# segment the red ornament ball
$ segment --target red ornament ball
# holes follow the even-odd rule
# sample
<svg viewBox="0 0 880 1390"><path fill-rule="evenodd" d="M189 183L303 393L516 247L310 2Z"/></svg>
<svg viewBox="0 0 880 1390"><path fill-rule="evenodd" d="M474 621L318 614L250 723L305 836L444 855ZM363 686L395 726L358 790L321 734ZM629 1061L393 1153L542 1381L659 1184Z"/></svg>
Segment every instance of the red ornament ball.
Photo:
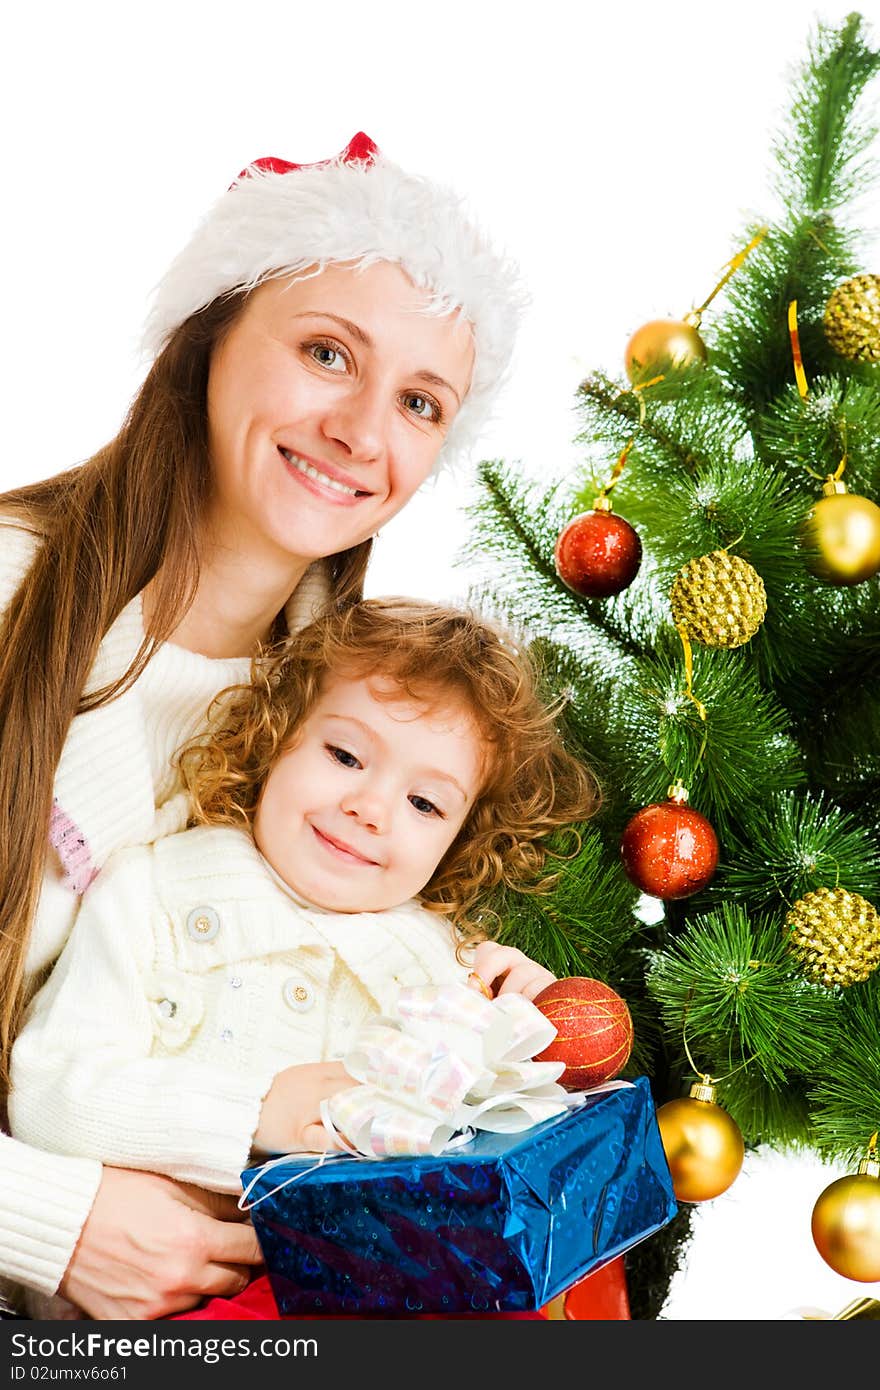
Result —
<svg viewBox="0 0 880 1390"><path fill-rule="evenodd" d="M562 1062L566 1065L558 1083L570 1090L587 1089L615 1077L625 1065L630 1055L633 1041L633 1024L626 1002L605 983L588 977L570 977L555 981L536 996L532 1002L557 1029L557 1036L534 1060Z"/></svg>
<svg viewBox="0 0 880 1390"><path fill-rule="evenodd" d="M582 513L567 524L557 538L554 557L557 574L567 587L582 597L607 597L618 593L632 582L641 564L642 550L640 538L632 526L622 518L608 511L596 509Z"/></svg>
<svg viewBox="0 0 880 1390"><path fill-rule="evenodd" d="M625 828L621 842L623 866L629 878L646 894L666 900L681 899L697 893L709 883L717 868L719 849L717 837L709 821L690 806L671 800L649 805L636 813Z"/></svg>

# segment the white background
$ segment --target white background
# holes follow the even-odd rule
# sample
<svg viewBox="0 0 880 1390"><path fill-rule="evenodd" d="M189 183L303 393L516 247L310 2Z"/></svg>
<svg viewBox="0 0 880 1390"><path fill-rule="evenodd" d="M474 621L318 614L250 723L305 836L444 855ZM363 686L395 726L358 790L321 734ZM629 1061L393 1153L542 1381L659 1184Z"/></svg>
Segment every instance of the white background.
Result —
<svg viewBox="0 0 880 1390"><path fill-rule="evenodd" d="M271 153L303 163L329 157L362 128L398 163L455 185L521 267L533 299L507 391L482 450L554 479L579 463L572 442L574 389L588 368L618 373L628 335L648 318L680 315L707 296L751 216L771 217L769 140L783 119L789 70L801 62L816 18L837 24L854 8L849 2L810 7L801 0L563 2L343 0L306 6L293 0L151 0L147 4L33 2L4 17L0 81L0 146L3 188L2 438L0 488L49 475L85 458L115 433L144 369L136 348L150 291L199 218L246 162ZM861 1293L880 1298L880 1284L860 1285L836 1276L818 1256L809 1234L811 1204L840 1170L771 1154L749 1162L730 1192L699 1209L697 1236L663 1316L675 1319L779 1319L810 1305L834 1314ZM467 589L468 573L453 562L466 532L463 480L431 486L381 536L368 590L456 598ZM880 44L880 2L858 5ZM860 209L860 224L880 229L877 197ZM875 237L864 269L880 270Z"/></svg>

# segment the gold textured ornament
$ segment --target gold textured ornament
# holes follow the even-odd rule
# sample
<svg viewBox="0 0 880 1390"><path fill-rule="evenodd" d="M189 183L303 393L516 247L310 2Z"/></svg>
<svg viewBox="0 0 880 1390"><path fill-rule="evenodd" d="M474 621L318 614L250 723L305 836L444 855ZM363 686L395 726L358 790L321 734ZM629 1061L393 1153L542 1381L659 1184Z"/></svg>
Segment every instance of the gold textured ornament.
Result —
<svg viewBox="0 0 880 1390"><path fill-rule="evenodd" d="M820 1195L813 1208L811 1228L814 1243L820 1255L833 1270L844 1277L863 1282L880 1281L880 1162L877 1157L875 1134L868 1148L868 1155L859 1165L857 1173L842 1177L831 1183Z"/></svg>
<svg viewBox="0 0 880 1390"><path fill-rule="evenodd" d="M839 586L855 585L880 573L880 507L867 498L848 492L844 482L830 477L823 486L823 497L816 502L805 520L802 532L803 539L812 552L807 567L820 579Z"/></svg>
<svg viewBox="0 0 880 1390"><path fill-rule="evenodd" d="M839 285L831 295L825 310L823 321L826 337L832 349L848 360L857 361L880 362L880 275L864 273L856 276Z"/></svg>
<svg viewBox="0 0 880 1390"><path fill-rule="evenodd" d="M676 575L670 594L673 619L677 628L693 640L711 647L735 648L749 641L761 625L766 613L767 601L764 583L757 571L744 560L722 549L689 561Z"/></svg>
<svg viewBox="0 0 880 1390"><path fill-rule="evenodd" d="M715 1103L716 1088L708 1076L691 1086L689 1096L671 1100L657 1108L656 1117L677 1200L684 1203L697 1203L715 1198L729 1188L740 1172L744 1157L744 1142L738 1126L728 1112Z"/></svg>
<svg viewBox="0 0 880 1390"><path fill-rule="evenodd" d="M632 384L642 384L653 377L682 371L694 366L704 366L707 360L707 349L698 331L700 316L694 311L681 320L653 320L646 323L634 332L626 347L624 357L627 374Z"/></svg>
<svg viewBox="0 0 880 1390"><path fill-rule="evenodd" d="M866 980L880 963L880 914L864 897L840 888L822 887L808 893L794 904L785 918L785 926L789 933L787 945L799 960L806 976L827 986L846 986Z"/></svg>

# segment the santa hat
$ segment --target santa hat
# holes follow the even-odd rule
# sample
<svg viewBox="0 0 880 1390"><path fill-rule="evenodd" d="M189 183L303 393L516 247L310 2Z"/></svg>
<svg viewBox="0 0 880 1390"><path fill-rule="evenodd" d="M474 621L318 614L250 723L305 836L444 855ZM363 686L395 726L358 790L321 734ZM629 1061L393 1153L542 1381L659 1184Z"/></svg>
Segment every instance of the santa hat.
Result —
<svg viewBox="0 0 880 1390"><path fill-rule="evenodd" d="M475 361L470 391L448 434L440 457L443 464L471 451L490 414L494 397L508 370L520 316L525 303L516 268L492 247L484 234L463 211L461 197L448 188L406 172L385 158L370 138L359 132L336 158L301 166L274 158L262 158L247 167L210 210L157 287L145 330L144 347L152 356L158 353L181 322L220 296L336 261L367 265L382 260L399 264L416 286L429 292L431 308L440 311L459 309L474 327Z"/></svg>

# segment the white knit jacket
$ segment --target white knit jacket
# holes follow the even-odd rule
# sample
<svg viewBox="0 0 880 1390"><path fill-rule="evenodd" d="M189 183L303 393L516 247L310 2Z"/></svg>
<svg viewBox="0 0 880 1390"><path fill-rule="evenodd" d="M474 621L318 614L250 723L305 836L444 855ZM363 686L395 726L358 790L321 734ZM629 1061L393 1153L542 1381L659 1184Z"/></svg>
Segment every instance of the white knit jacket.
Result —
<svg viewBox="0 0 880 1390"><path fill-rule="evenodd" d="M30 979L53 964L67 939L83 890L114 851L184 829L188 806L180 795L157 799L152 766L162 756L177 702L181 723L191 720L194 691L212 685L211 695L228 683L232 662L209 662L168 644L164 650L167 707L161 731L151 726L144 699L145 675L111 705L74 717L57 771L51 837L57 853L47 863L39 906L28 946L26 969ZM53 1293L66 1269L97 1190L101 1170L97 1161L43 1152L0 1133L0 1286L7 1298L15 1284ZM126 670L144 635L139 598L121 613L102 641L86 689L95 689ZM35 538L18 525L0 518L0 613L4 612L34 555ZM302 625L326 601L328 586L325 568L316 564L306 574L285 610L291 631ZM128 925L119 923L123 937Z"/></svg>
<svg viewBox="0 0 880 1390"><path fill-rule="evenodd" d="M389 911L341 914L301 905L281 889L247 832L229 827L202 827L114 855L85 897L67 945L47 982L34 999L12 1053L11 1125L15 1135L35 1145L123 1166L151 1170L217 1190L238 1192L264 1098L275 1075L288 1066L342 1057L366 1018L394 1010L400 988L466 979L467 968L457 960L450 922L412 901Z"/></svg>

